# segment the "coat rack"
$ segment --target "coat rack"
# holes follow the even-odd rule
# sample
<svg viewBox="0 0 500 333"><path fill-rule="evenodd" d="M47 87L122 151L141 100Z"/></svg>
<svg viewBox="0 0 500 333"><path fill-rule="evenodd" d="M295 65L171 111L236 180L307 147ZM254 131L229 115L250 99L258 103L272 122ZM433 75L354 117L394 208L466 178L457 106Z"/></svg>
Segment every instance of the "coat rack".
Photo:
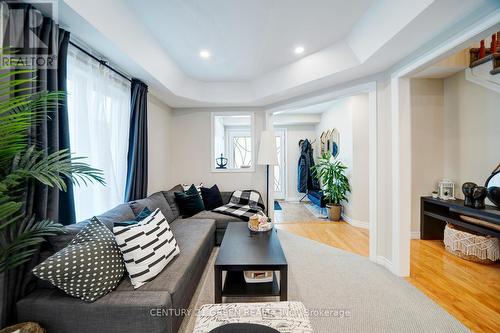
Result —
<svg viewBox="0 0 500 333"><path fill-rule="evenodd" d="M301 147L302 143L306 140L302 139L300 140L299 141L299 147ZM311 144L311 145L315 143L316 141L316 139L315 139L309 143Z"/></svg>
<svg viewBox="0 0 500 333"><path fill-rule="evenodd" d="M300 139L298 145L299 143L299 148L302 149L302 145L305 140L304 139ZM308 194L308 190L306 190L306 192L303 197L298 201L301 202L305 199ZM311 141L310 142L311 147L316 141L316 139L315 139Z"/></svg>

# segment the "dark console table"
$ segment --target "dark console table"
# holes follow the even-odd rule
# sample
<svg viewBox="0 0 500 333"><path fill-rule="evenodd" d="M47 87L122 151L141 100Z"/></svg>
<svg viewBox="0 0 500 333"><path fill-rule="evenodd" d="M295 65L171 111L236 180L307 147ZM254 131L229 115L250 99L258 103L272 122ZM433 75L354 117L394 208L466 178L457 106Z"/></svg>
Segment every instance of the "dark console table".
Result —
<svg viewBox="0 0 500 333"><path fill-rule="evenodd" d="M492 224L500 226L500 210L494 206L488 206L484 209L476 209L469 207L463 205L463 200L447 200L435 199L431 197L421 197L421 231L420 238L426 240L443 239L444 229L447 223L484 235L488 235L500 238L500 231L495 228L493 228L464 221L459 215L463 215L482 220Z"/></svg>

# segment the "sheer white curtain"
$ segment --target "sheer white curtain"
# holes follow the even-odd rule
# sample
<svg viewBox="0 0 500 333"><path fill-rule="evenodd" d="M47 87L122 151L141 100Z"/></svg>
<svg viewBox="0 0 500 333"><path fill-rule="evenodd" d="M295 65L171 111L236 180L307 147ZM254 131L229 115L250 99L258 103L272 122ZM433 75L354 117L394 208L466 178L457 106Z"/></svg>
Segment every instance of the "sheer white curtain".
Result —
<svg viewBox="0 0 500 333"><path fill-rule="evenodd" d="M70 45L68 53L68 73L67 78L70 137L71 150L77 156L87 157L86 161L93 167L100 169L104 172L106 187L99 184L91 184L87 186L75 187L75 204L77 222L104 212L123 202L127 169L127 160L130 112L130 82L111 71Z"/></svg>

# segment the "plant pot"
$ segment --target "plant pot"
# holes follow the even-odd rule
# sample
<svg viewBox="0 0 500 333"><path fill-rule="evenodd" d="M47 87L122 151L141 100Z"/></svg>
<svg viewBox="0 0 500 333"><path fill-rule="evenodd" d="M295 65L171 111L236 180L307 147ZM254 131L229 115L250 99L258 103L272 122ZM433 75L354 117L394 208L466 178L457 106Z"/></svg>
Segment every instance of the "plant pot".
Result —
<svg viewBox="0 0 500 333"><path fill-rule="evenodd" d="M342 205L328 205L327 203L328 215L329 219L332 221L339 221L341 218Z"/></svg>

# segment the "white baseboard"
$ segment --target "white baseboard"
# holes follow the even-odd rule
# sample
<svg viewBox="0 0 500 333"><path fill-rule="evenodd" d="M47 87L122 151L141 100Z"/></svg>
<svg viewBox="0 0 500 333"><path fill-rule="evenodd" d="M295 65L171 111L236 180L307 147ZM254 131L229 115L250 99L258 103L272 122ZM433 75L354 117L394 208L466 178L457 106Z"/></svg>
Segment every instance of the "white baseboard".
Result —
<svg viewBox="0 0 500 333"><path fill-rule="evenodd" d="M411 239L420 239L420 231L412 231L411 234Z"/></svg>
<svg viewBox="0 0 500 333"><path fill-rule="evenodd" d="M367 229L369 229L369 223L364 221L356 220L351 218L346 215L342 214L342 219L348 223L353 226L362 228Z"/></svg>
<svg viewBox="0 0 500 333"><path fill-rule="evenodd" d="M390 271L392 272L392 262L386 258L382 256L377 256L376 258L376 262L386 268Z"/></svg>

